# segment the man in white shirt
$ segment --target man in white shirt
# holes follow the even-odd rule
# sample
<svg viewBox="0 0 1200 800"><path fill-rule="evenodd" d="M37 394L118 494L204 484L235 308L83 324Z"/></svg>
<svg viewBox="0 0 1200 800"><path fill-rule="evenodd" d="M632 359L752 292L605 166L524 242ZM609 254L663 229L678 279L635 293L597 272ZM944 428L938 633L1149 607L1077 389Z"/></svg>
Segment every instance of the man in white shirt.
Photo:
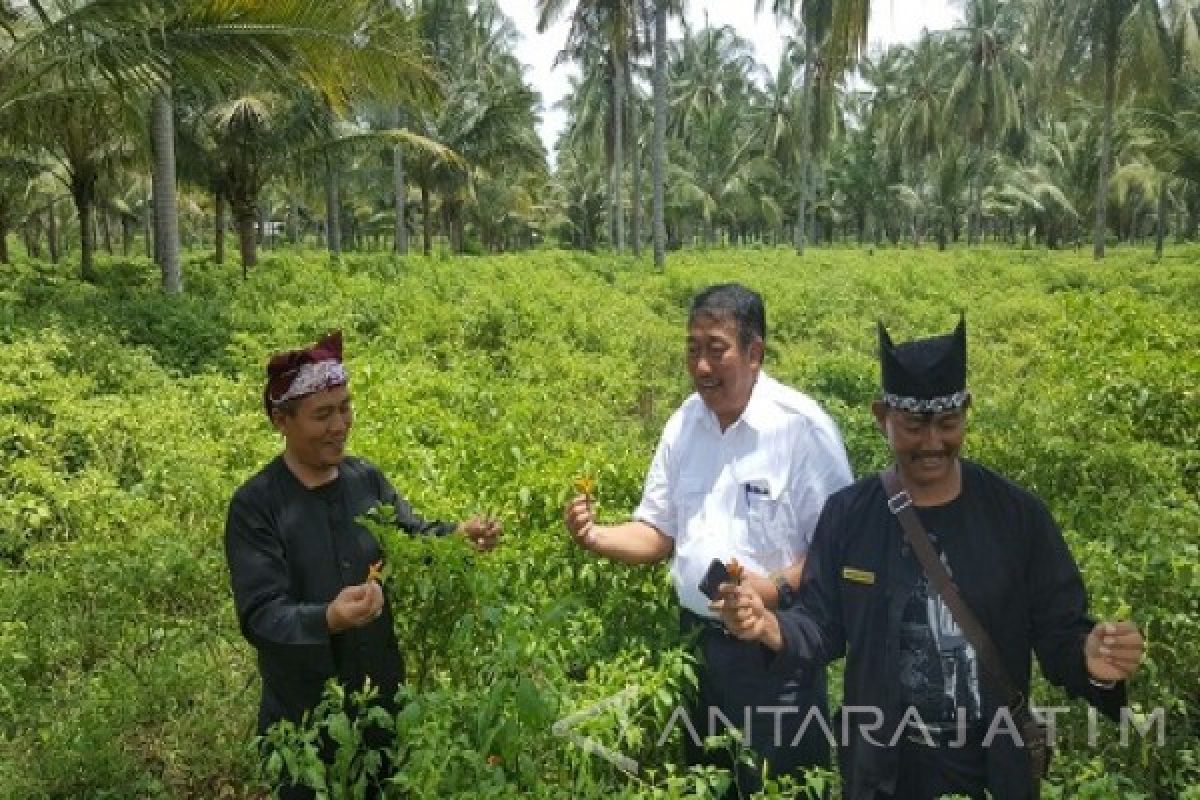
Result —
<svg viewBox="0 0 1200 800"><path fill-rule="evenodd" d="M777 677L768 673L761 651L727 635L699 587L714 558L727 563L734 558L746 568L741 582L759 594L767 608L786 607L798 583L818 515L828 495L851 482L851 473L838 428L811 398L774 380L761 370L767 331L761 295L735 283L706 288L694 298L688 318L687 361L695 390L667 422L646 479L642 500L631 521L615 526L596 525L588 496L574 497L565 510L565 525L578 544L596 554L631 565L671 560L671 573L681 606L681 627L687 632L698 628L701 659L699 695L691 719L700 738L722 731L714 725L723 718L750 734L746 740L760 759L767 759L773 776L828 762L828 742L816 721L804 722L811 709L827 710L824 672ZM707 754L685 733L691 763L721 763L716 754ZM746 796L761 784L756 771L739 770L737 785Z"/></svg>

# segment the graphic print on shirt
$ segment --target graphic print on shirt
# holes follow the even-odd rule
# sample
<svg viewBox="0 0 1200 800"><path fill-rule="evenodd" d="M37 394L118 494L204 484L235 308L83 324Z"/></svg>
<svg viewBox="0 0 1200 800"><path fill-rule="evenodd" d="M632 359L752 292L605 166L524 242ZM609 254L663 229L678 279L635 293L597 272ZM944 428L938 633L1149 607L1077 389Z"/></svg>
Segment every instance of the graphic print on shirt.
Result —
<svg viewBox="0 0 1200 800"><path fill-rule="evenodd" d="M935 731L957 730L960 717L968 726L977 723L981 717L978 656L953 618L949 608L935 591L931 591L926 577L918 566L919 576L910 593L901 618L899 643L900 665L900 680L904 705L913 707L927 727ZM944 553L939 549L936 532L930 531L929 536L943 564L953 575Z"/></svg>

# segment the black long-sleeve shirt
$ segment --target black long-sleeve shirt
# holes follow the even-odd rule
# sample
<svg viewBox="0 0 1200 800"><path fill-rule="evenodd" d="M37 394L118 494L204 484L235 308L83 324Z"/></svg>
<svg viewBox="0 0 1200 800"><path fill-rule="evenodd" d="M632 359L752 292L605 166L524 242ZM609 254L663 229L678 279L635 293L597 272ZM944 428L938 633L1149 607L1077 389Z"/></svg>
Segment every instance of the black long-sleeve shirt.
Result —
<svg viewBox="0 0 1200 800"><path fill-rule="evenodd" d="M843 768L845 796L851 800L873 799L875 790L892 791L898 768L898 748L888 746L905 713L900 677L901 620L915 584L922 574L919 562L904 544L901 526L887 508L885 491L878 476L871 476L830 496L818 522L795 606L778 614L785 649L772 659L774 669L818 668L838 657L846 656L843 715L851 707L879 708L884 723L866 736L860 723L873 724L872 712L860 711L845 720L849 733ZM1082 644L1095 623L1086 614L1086 595L1081 575L1050 513L1036 497L983 466L963 460L959 515L964 529L938 542L963 598L994 641L1011 680L1028 695L1032 652L1036 653L1045 678L1115 718L1125 701L1124 683L1108 691L1089 682ZM986 753L988 786L996 800L1025 800L1028 796L1028 755L1006 735L997 735ZM986 679L981 686L983 718L989 723L1005 701Z"/></svg>
<svg viewBox="0 0 1200 800"><path fill-rule="evenodd" d="M403 677L403 660L393 629L391 609L386 601L381 616L367 625L331 635L326 623L326 607L344 587L364 583L370 565L382 557L376 538L354 519L381 504L395 508L397 526L411 533L443 535L454 530L457 524L427 521L418 516L375 467L361 458L346 457L334 481L310 490L292 474L280 455L239 488L230 502L224 542L237 614L242 633L256 649L263 688L258 721L260 733L281 718L296 721L319 702L324 682L332 677L355 689L369 676L384 698L391 698Z"/></svg>

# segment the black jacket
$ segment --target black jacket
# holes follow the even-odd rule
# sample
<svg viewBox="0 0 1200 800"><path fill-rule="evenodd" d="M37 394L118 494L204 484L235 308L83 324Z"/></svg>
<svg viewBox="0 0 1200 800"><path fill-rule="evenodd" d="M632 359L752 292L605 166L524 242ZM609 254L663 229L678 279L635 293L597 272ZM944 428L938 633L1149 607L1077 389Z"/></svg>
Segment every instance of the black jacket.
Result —
<svg viewBox="0 0 1200 800"><path fill-rule="evenodd" d="M888 746L903 715L897 657L900 618L911 587L920 575L920 565L904 543L901 525L887 509L884 489L876 474L830 496L818 522L795 606L778 614L785 647L773 660L774 669L815 668L845 655L844 708L875 707L883 712L884 725L865 736L859 722L872 722L866 711L850 717L842 760L845 796L851 800L873 799L876 788L891 791L897 772L898 747ZM1036 652L1045 678L1115 718L1125 701L1125 686L1102 691L1089 682L1082 645L1094 622L1087 617L1085 589L1078 569L1050 513L1036 497L981 465L962 461L965 534L944 542L944 553L963 598L993 639L1011 679L1028 695L1032 653ZM996 800L1025 800L1028 796L1028 755L1010 736L998 735L987 750L988 786ZM984 680L982 691L984 720L991 721L1004 699Z"/></svg>
<svg viewBox="0 0 1200 800"><path fill-rule="evenodd" d="M278 456L237 490L230 503L225 534L225 546L236 610L242 634L256 648L263 689L257 727L261 733L279 719L298 720L319 702L325 681L334 677L352 689L360 688L368 676L386 700L392 697L403 678L403 659L395 636L390 606L385 602L383 615L366 626L331 636L326 625L326 607L344 587L363 583L370 565L382 557L378 541L354 519L383 503L396 509L396 523L408 532L441 534L454 530L454 523L428 522L418 517L375 467L361 458L346 457L334 482L312 489L303 486Z"/></svg>

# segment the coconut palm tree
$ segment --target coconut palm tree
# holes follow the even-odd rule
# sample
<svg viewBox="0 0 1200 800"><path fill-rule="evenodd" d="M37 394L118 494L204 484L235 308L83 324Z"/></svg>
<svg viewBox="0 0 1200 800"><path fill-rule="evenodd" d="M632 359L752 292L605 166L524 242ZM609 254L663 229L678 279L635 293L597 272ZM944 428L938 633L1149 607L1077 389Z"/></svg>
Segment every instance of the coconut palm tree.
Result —
<svg viewBox="0 0 1200 800"><path fill-rule="evenodd" d="M1099 165L1095 188L1095 213L1093 233L1093 257L1097 260L1104 259L1107 222L1109 183L1113 154L1114 122L1117 110L1118 70L1122 56L1123 29L1128 18L1136 6L1138 0L1078 0L1071 9L1074 15L1074 28L1079 36L1087 42L1093 65L1101 73L1102 99L1102 123L1098 157Z"/></svg>
<svg viewBox="0 0 1200 800"><path fill-rule="evenodd" d="M80 274L85 281L94 281L98 278L94 264L95 240L94 215L98 201L97 186L106 172L132 159L135 133L140 126L135 111L105 84L95 84L89 90L81 84L66 88L57 73L43 75L42 85L49 87L47 94L39 104L12 105L1 115L12 137L23 143L25 152L43 155L60 165L62 169L52 172L68 189L77 213L80 237Z"/></svg>
<svg viewBox="0 0 1200 800"><path fill-rule="evenodd" d="M694 32L685 23L683 37L676 42L669 76L672 84L670 132L687 144L720 108L747 90L758 68L751 43L739 35L731 25L716 27L706 26Z"/></svg>
<svg viewBox="0 0 1200 800"><path fill-rule="evenodd" d="M971 211L968 227L968 244L978 244L982 235L984 177L996 143L1001 136L1018 127L1022 113L1018 90L1027 77L1028 66L1019 49L1016 33L1019 29L1012 13L1016 7L1001 0L967 0L965 24L954 31L953 37L957 47L958 70L946 100L946 125L964 127L975 148Z"/></svg>
<svg viewBox="0 0 1200 800"><path fill-rule="evenodd" d="M653 75L653 113L654 117L652 141L652 215L654 262L657 269L664 270L666 239L665 214L666 138L668 108L667 59L668 55L667 26L668 16L682 14L683 0L654 0Z"/></svg>
<svg viewBox="0 0 1200 800"><path fill-rule="evenodd" d="M175 190L172 86L193 83L211 88L257 72L280 79L296 74L330 95L346 95L346 86L364 86L375 92L386 83L412 96L429 96L433 79L415 41L410 17L375 0L351 0L336 4L307 0L285 3L264 3L253 0L230 0L220 3L185 0L105 2L101 0L63 0L50 6L32 3L25 11L21 37L8 52L0 53L0 73L23 64L21 75L0 89L0 116L25 104L47 104L47 77L53 76L51 100L82 90L107 89L132 108L151 106L158 248L164 271L164 288L174 292L181 288Z"/></svg>
<svg viewBox="0 0 1200 800"><path fill-rule="evenodd" d="M10 256L8 248L8 234L27 218L29 212L26 201L29 188L35 178L46 170L46 164L18 155L0 156L0 263L10 263Z"/></svg>
<svg viewBox="0 0 1200 800"><path fill-rule="evenodd" d="M1135 102L1139 124L1156 142L1146 155L1160 174L1156 187L1157 198L1156 223L1156 255L1161 258L1166 230L1171 176L1179 172L1187 158L1186 150L1189 138L1183 133L1193 127L1195 109L1191 107L1186 77L1200 73L1200 8L1190 0L1167 0L1163 3L1152 0L1139 0L1127 23L1129 80L1138 87Z"/></svg>
<svg viewBox="0 0 1200 800"><path fill-rule="evenodd" d="M870 8L870 0L770 0L771 11L779 20L795 25L803 31L805 60L800 115L804 120L809 118L816 82L821 79L822 70L830 73L824 79L831 85L855 60L865 45ZM797 172L797 218L794 233L794 247L803 254L810 178L810 127L806 125L801 128L798 159L802 167ZM761 13L767 5L767 0L755 0L755 14Z"/></svg>
<svg viewBox="0 0 1200 800"><path fill-rule="evenodd" d="M896 146L908 161L914 190L921 195L926 179L927 162L937 153L944 134L942 112L949 86L945 78L948 72L946 68L947 53L939 38L925 31L914 48L904 48L904 81L901 95L904 99L891 133ZM914 246L920 247L921 238L921 222L918 215L913 221Z"/></svg>
<svg viewBox="0 0 1200 800"><path fill-rule="evenodd" d="M630 80L630 62L635 55L646 51L654 12L651 0L536 0L539 13L538 30L543 32L571 8L571 22L566 43L559 55L558 61L583 59L598 46L603 51L611 96L612 144L610 166L610 218L613 230L613 245L619 253L623 250L625 241L623 200L626 102L626 90Z"/></svg>

